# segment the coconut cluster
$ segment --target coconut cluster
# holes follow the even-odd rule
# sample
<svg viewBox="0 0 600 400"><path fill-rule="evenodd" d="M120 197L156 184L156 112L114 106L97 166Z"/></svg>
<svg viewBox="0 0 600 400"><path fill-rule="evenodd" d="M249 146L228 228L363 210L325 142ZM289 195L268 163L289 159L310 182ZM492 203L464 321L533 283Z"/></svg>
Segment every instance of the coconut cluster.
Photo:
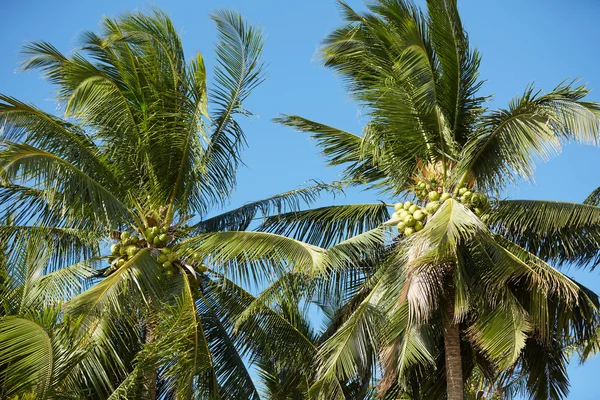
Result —
<svg viewBox="0 0 600 400"><path fill-rule="evenodd" d="M395 204L395 211L392 215L392 219L395 220L400 219L400 221L397 225L398 231L406 236L409 236L423 229L426 223L428 216L433 215L439 208L442 202L450 198L450 194L444 192L441 196L436 190L431 190L425 197L430 201L423 207L409 201Z"/></svg>
<svg viewBox="0 0 600 400"><path fill-rule="evenodd" d="M112 255L108 258L108 262L112 265L105 271L105 275L109 275L117 269L124 265L127 261L135 256L141 248L142 244L140 238L136 235L125 231L120 234L120 240L111 246L110 250Z"/></svg>
<svg viewBox="0 0 600 400"><path fill-rule="evenodd" d="M485 218L485 214L489 211L489 201L487 197L483 193L479 193L473 190L466 187L460 187L458 191L458 195L457 199L463 204L469 208L473 211L476 216Z"/></svg>
<svg viewBox="0 0 600 400"><path fill-rule="evenodd" d="M392 215L392 220L401 220L397 224L398 231L405 236L409 236L423 229L427 222L428 217L434 214L444 202L453 197L452 194L445 192L440 193L441 189L434 189L434 179L430 183L424 180L418 183L415 192L425 205L421 206L410 201L394 204L395 211ZM456 199L469 208L479 217L485 222L486 215L489 210L489 202L487 196L466 187L462 187L458 190ZM423 193L424 189L427 193Z"/></svg>
<svg viewBox="0 0 600 400"><path fill-rule="evenodd" d="M172 239L169 228L165 227L151 226L147 226L138 230L142 237L130 232L115 233L113 237L118 241L111 246L111 255L108 259L110 267L105 270L104 274L108 276L122 266L129 260L135 256L142 248L150 248L152 253L164 269L165 273L169 276L174 276L181 270L191 273L196 272L203 273L207 271L207 267L202 262L202 257L199 253L187 254L177 254L171 247L167 246Z"/></svg>

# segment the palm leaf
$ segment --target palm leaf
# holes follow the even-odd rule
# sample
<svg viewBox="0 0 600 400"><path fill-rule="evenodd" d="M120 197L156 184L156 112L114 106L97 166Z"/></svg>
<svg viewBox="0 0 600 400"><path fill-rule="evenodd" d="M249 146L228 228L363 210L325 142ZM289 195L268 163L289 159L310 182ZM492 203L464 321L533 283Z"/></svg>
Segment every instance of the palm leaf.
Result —
<svg viewBox="0 0 600 400"><path fill-rule="evenodd" d="M495 203L489 221L496 231L544 260L561 264L567 262L582 265L589 262L593 266L599 262L598 251L600 244L600 209L594 206L573 203L527 200L503 200Z"/></svg>
<svg viewBox="0 0 600 400"><path fill-rule="evenodd" d="M323 183L319 183L279 194L263 200L248 203L242 206L227 212L205 220L198 223L192 227L192 234L230 230L242 231L247 229L259 213L265 218L272 214L280 214L284 212L295 211L299 211L302 204L310 205L317 199L320 193L324 191L335 195L341 192L344 185L344 182L334 182L329 184Z"/></svg>
<svg viewBox="0 0 600 400"><path fill-rule="evenodd" d="M287 213L268 217L257 230L288 236L304 242L326 248L356 235L375 228L390 219L389 213L385 203L379 204L358 204L324 207L301 211Z"/></svg>

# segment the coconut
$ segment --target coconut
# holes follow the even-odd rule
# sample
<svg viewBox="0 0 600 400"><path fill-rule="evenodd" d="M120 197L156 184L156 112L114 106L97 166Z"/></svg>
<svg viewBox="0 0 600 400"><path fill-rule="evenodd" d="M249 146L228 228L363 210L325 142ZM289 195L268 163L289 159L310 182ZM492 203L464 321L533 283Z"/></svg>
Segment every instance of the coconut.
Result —
<svg viewBox="0 0 600 400"><path fill-rule="evenodd" d="M449 199L451 198L451 194L449 193L444 192L440 197L440 201L443 202L444 202Z"/></svg>
<svg viewBox="0 0 600 400"><path fill-rule="evenodd" d="M408 211L404 210L402 210L399 214L400 219L405 220L403 219L410 215L410 213Z"/></svg>
<svg viewBox="0 0 600 400"><path fill-rule="evenodd" d="M120 239L124 241L129 239L130 237L130 233L125 231L121 233L120 238Z"/></svg>
<svg viewBox="0 0 600 400"><path fill-rule="evenodd" d="M404 222L403 223L402 221L397 224L397 228L399 231L403 231L404 230L406 226Z"/></svg>
<svg viewBox="0 0 600 400"><path fill-rule="evenodd" d="M172 262L170 261L166 261L161 265L165 268L170 268L172 266Z"/></svg>
<svg viewBox="0 0 600 400"><path fill-rule="evenodd" d="M162 264L163 263L167 261L168 261L167 256L163 254L161 254L157 257L157 261Z"/></svg>
<svg viewBox="0 0 600 400"><path fill-rule="evenodd" d="M391 215L391 219L397 219L399 218L399 214L396 212L395 212Z"/></svg>
<svg viewBox="0 0 600 400"><path fill-rule="evenodd" d="M433 201L429 203L428 203L426 207L426 208L429 213L430 214L434 214L440 207L440 202L438 201Z"/></svg>
<svg viewBox="0 0 600 400"><path fill-rule="evenodd" d="M114 255L120 254L120 245L118 244L113 244L110 248L111 253Z"/></svg>
<svg viewBox="0 0 600 400"><path fill-rule="evenodd" d="M409 210L408 210L410 214L412 214L420 208L417 205L413 204L409 207Z"/></svg>
<svg viewBox="0 0 600 400"><path fill-rule="evenodd" d="M404 209L408 211L408 210L412 204L412 202L408 201L407 200L404 204Z"/></svg>
<svg viewBox="0 0 600 400"><path fill-rule="evenodd" d="M208 269L206 265L204 264L200 264L199 268L198 266L198 271L201 273L205 273Z"/></svg>
<svg viewBox="0 0 600 400"><path fill-rule="evenodd" d="M403 209L404 205L403 203L396 203L394 206L395 210L398 211L402 209Z"/></svg>
<svg viewBox="0 0 600 400"><path fill-rule="evenodd" d="M165 243L168 241L168 235L164 233L162 235L161 233L158 237L160 241L160 242Z"/></svg>
<svg viewBox="0 0 600 400"><path fill-rule="evenodd" d="M473 210L475 214L475 215L480 216L483 214L483 210L480 208L474 208L474 210Z"/></svg>
<svg viewBox="0 0 600 400"><path fill-rule="evenodd" d="M127 254L127 252L126 247L122 246L120 246L119 253L119 254L123 256Z"/></svg>
<svg viewBox="0 0 600 400"><path fill-rule="evenodd" d="M130 246L128 246L126 250L128 256L131 257L135 256L139 250L139 247L132 245Z"/></svg>
<svg viewBox="0 0 600 400"><path fill-rule="evenodd" d="M413 215L414 219L418 221L422 221L424 219L425 215L421 210L418 210L413 213Z"/></svg>
<svg viewBox="0 0 600 400"><path fill-rule="evenodd" d="M408 228L405 228L404 233L405 236L409 236L413 234L416 231L412 228L410 227L406 227Z"/></svg>
<svg viewBox="0 0 600 400"><path fill-rule="evenodd" d="M161 248L160 251L162 254L167 254L171 253L171 249L167 247L163 248Z"/></svg>
<svg viewBox="0 0 600 400"><path fill-rule="evenodd" d="M431 201L436 201L440 199L440 194L436 191L433 191L429 192L428 196Z"/></svg>
<svg viewBox="0 0 600 400"><path fill-rule="evenodd" d="M403 221L407 227L413 227L416 221L413 216L408 215Z"/></svg>
<svg viewBox="0 0 600 400"><path fill-rule="evenodd" d="M415 223L414 230L417 232L421 231L424 227L424 224L420 221L418 221Z"/></svg>
<svg viewBox="0 0 600 400"><path fill-rule="evenodd" d="M461 187L458 191L458 195L461 196L466 192L469 190L465 187Z"/></svg>
<svg viewBox="0 0 600 400"><path fill-rule="evenodd" d="M467 191L463 193L461 197L462 198L466 199L467 201L470 200L473 194L471 191Z"/></svg>
<svg viewBox="0 0 600 400"><path fill-rule="evenodd" d="M169 267L166 271L167 276L172 277L176 275L176 271L174 269L170 268Z"/></svg>
<svg viewBox="0 0 600 400"><path fill-rule="evenodd" d="M161 240L160 240L159 236L155 236L153 239L154 246L155 245L159 245L161 244Z"/></svg>
<svg viewBox="0 0 600 400"><path fill-rule="evenodd" d="M117 262L116 265L117 267L121 267L125 264L126 260L124 258L120 258Z"/></svg>

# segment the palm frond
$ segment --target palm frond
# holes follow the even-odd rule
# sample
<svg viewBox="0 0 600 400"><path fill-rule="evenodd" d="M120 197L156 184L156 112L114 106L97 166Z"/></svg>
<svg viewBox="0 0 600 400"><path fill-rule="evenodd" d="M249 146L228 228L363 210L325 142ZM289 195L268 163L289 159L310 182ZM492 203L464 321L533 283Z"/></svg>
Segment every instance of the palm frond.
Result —
<svg viewBox="0 0 600 400"><path fill-rule="evenodd" d="M576 141L586 143L597 143L597 134L600 121L599 117L600 107L596 104L580 100L589 92L584 86L575 87L571 84L565 84L557 87L549 93L542 95L534 90L532 86L528 87L523 95L514 99L507 110L498 110L483 117L480 130L465 145L458 168L459 173L471 173L481 186L492 191L502 189L507 183L511 183L520 178L532 179L535 162L546 160L560 151L562 143Z"/></svg>
<svg viewBox="0 0 600 400"><path fill-rule="evenodd" d="M50 336L40 325L31 320L15 316L0 318L0 357L2 365L0 375L0 379L3 383L4 389L3 395L12 396L27 392L34 392L37 398L46 399L51 390L55 357Z"/></svg>
<svg viewBox="0 0 600 400"><path fill-rule="evenodd" d="M313 203L323 191L335 195L341 193L345 184L344 182L333 182L331 183L319 183L279 194L266 199L248 203L240 207L208 219L201 221L192 227L191 233L195 234L228 230L241 231L246 230L259 213L265 218L273 214L279 214L292 211L299 211L302 205L309 205Z"/></svg>
<svg viewBox="0 0 600 400"><path fill-rule="evenodd" d="M236 181L236 171L240 161L240 152L245 144L245 136L241 127L234 117L238 115L250 115L248 111L242 107L242 103L263 80L263 66L260 59L262 53L263 37L261 31L247 24L239 14L227 11L212 13L212 19L216 22L219 40L216 50L218 59L215 71L216 86L209 91L209 100L216 104L216 110L211 114L212 132L201 166L205 169L204 180L201 189L207 204L220 203L228 197Z"/></svg>
<svg viewBox="0 0 600 400"><path fill-rule="evenodd" d="M271 216L267 218L256 230L288 236L304 242L326 248L361 233L374 229L391 218L385 203L378 204L357 204L323 207Z"/></svg>
<svg viewBox="0 0 600 400"><path fill-rule="evenodd" d="M541 258L548 261L560 264L564 263L589 264L592 268L600 261L599 257L600 243L600 209L591 205L550 201L520 200L502 200L494 203L489 222L497 232Z"/></svg>

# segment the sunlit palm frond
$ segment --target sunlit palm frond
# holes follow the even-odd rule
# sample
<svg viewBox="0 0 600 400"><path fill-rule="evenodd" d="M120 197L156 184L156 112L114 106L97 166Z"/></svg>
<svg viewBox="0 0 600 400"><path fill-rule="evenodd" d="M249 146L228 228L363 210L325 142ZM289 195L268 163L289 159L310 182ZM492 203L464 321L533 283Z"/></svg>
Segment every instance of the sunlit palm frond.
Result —
<svg viewBox="0 0 600 400"><path fill-rule="evenodd" d="M561 264L566 262L594 266L599 262L598 258L600 246L600 209L594 206L562 202L526 200L502 200L495 203L489 218L489 222L497 232L534 254L543 259Z"/></svg>
<svg viewBox="0 0 600 400"><path fill-rule="evenodd" d="M210 139L200 167L205 170L202 184L198 183L206 204L220 203L229 196L236 181L236 171L240 161L240 153L245 144L245 136L234 116L251 114L241 104L263 80L263 65L260 59L263 45L263 37L260 30L247 24L239 14L227 11L221 11L211 15L217 26L219 41L216 50L218 60L215 75L216 84L209 92L209 100L215 104L215 111L210 114L212 123Z"/></svg>
<svg viewBox="0 0 600 400"><path fill-rule="evenodd" d="M315 245L326 248L356 235L375 228L388 220L390 216L386 204L356 204L336 206L330 206L282 214L268 217L256 230L288 236Z"/></svg>
<svg viewBox="0 0 600 400"><path fill-rule="evenodd" d="M207 219L195 224L192 228L191 234L195 234L228 230L234 230L241 231L246 230L259 214L264 218L277 214L278 215L285 212L295 212L300 211L302 205L311 205L323 191L335 195L341 193L345 184L344 182L333 182L331 183L319 183L279 194L266 199L248 203L240 207L219 215Z"/></svg>
<svg viewBox="0 0 600 400"><path fill-rule="evenodd" d="M559 152L563 143L574 141L596 144L598 128L600 121L598 117L600 110L596 104L582 101L588 90L582 86L574 87L571 83L556 87L553 91L546 94L535 92L532 86L528 87L523 95L513 99L508 109L495 111L482 117L481 126L465 146L458 168L459 173L472 173L481 186L493 191L498 190L520 178L532 179L535 163L545 160Z"/></svg>

